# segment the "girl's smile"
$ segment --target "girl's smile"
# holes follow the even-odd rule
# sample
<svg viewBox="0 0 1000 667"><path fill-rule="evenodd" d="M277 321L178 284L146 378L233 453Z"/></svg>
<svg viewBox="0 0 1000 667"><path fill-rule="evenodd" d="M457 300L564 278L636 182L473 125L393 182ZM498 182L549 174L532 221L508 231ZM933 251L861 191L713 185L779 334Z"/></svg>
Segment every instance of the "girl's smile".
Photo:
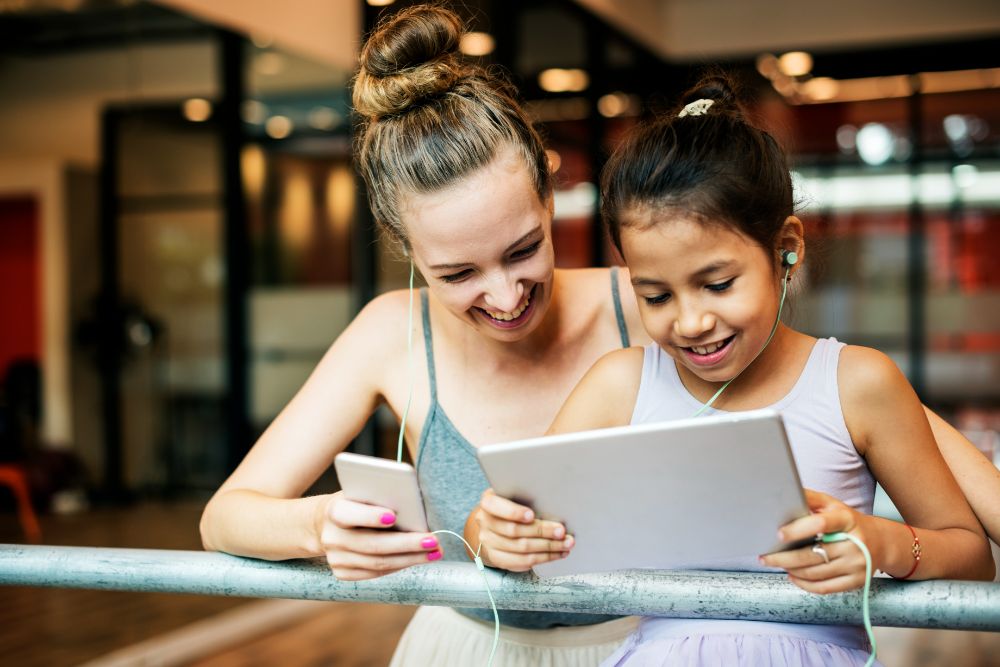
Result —
<svg viewBox="0 0 1000 667"><path fill-rule="evenodd" d="M732 344L736 336L735 334L724 339L714 342L700 345L696 345L679 348L687 357L690 362L697 366L705 367L709 367L723 362L733 348Z"/></svg>

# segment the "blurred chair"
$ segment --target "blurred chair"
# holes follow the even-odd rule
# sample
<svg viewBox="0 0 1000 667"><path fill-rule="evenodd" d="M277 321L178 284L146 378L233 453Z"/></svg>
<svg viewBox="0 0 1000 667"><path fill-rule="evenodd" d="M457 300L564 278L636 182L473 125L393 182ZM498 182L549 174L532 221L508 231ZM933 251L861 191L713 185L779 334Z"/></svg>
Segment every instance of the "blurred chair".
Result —
<svg viewBox="0 0 1000 667"><path fill-rule="evenodd" d="M19 520L27 541L31 543L41 543L41 529L36 515L32 506L26 472L22 465L14 463L2 463L0 467L0 484L11 489L16 501Z"/></svg>

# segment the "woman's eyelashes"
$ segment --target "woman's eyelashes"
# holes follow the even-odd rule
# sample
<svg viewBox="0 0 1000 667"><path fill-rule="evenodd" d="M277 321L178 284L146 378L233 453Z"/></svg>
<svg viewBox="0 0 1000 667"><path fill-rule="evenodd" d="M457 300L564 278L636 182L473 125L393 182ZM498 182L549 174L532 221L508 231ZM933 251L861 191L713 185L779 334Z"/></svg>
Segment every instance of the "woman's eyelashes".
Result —
<svg viewBox="0 0 1000 667"><path fill-rule="evenodd" d="M509 260L514 261L524 260L536 254L542 243L541 239L525 247L515 251L509 255ZM449 283L458 283L464 281L473 274L474 270L470 268L451 274L440 276L440 280Z"/></svg>
<svg viewBox="0 0 1000 667"><path fill-rule="evenodd" d="M509 256L514 260L524 259L533 255L537 252L541 245L542 241L538 240L530 245L515 251Z"/></svg>
<svg viewBox="0 0 1000 667"><path fill-rule="evenodd" d="M442 276L439 278L446 283L456 283L461 282L469 277L472 273L472 269L465 269L456 273Z"/></svg>

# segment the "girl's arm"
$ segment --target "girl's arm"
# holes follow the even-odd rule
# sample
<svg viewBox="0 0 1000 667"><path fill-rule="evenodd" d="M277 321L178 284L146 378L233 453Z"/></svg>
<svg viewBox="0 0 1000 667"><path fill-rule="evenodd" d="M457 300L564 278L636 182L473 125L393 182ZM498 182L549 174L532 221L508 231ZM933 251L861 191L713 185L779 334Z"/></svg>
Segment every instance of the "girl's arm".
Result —
<svg viewBox="0 0 1000 667"><path fill-rule="evenodd" d="M557 522L536 519L532 509L495 494L492 489L488 489L465 523L465 537L474 548L481 548L481 556L488 565L514 571L526 571L537 565L567 556L574 543L574 536L566 534L565 527ZM547 434L565 433L624 425L630 422L640 382L644 352L641 347L612 351L597 361L576 386L561 409Z"/></svg>
<svg viewBox="0 0 1000 667"><path fill-rule="evenodd" d="M970 505L992 541L1000 545L1000 470L957 430L932 411L925 407L924 409L941 453Z"/></svg>
<svg viewBox="0 0 1000 667"><path fill-rule="evenodd" d="M908 523L914 527L922 549L922 557L911 578L993 579L993 562L983 531L938 450L921 404L904 376L889 358L875 350L850 346L842 351L838 372L841 400L847 427L855 445ZM805 539L817 533L849 532L860 538L871 551L874 567L900 578L913 570L913 536L904 524L860 513L824 494L809 493L809 505L816 513L782 527L782 540ZM864 582L864 560L856 546L847 541L824 545L831 562L827 564L808 548L774 554L761 559L767 565L785 568L798 586L820 594L857 588Z"/></svg>
<svg viewBox="0 0 1000 667"><path fill-rule="evenodd" d="M200 525L204 548L271 560L324 556L339 578L358 579L376 576L428 560L430 534L386 531L394 518L390 510L347 500L340 493L301 498L302 493L328 468L334 456L348 446L381 399L389 357L402 322L407 321L398 294L389 294L370 302L330 348L302 388L274 420L242 462L207 504Z"/></svg>

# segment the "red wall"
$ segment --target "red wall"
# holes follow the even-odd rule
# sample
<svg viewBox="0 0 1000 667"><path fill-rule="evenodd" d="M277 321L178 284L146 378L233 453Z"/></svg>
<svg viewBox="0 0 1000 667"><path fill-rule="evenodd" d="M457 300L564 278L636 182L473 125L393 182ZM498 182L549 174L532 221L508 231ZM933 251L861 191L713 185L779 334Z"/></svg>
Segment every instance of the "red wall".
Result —
<svg viewBox="0 0 1000 667"><path fill-rule="evenodd" d="M32 197L9 197L0 199L0 380L6 375L7 366L11 360L26 357L40 361L41 351L40 262L38 204Z"/></svg>

